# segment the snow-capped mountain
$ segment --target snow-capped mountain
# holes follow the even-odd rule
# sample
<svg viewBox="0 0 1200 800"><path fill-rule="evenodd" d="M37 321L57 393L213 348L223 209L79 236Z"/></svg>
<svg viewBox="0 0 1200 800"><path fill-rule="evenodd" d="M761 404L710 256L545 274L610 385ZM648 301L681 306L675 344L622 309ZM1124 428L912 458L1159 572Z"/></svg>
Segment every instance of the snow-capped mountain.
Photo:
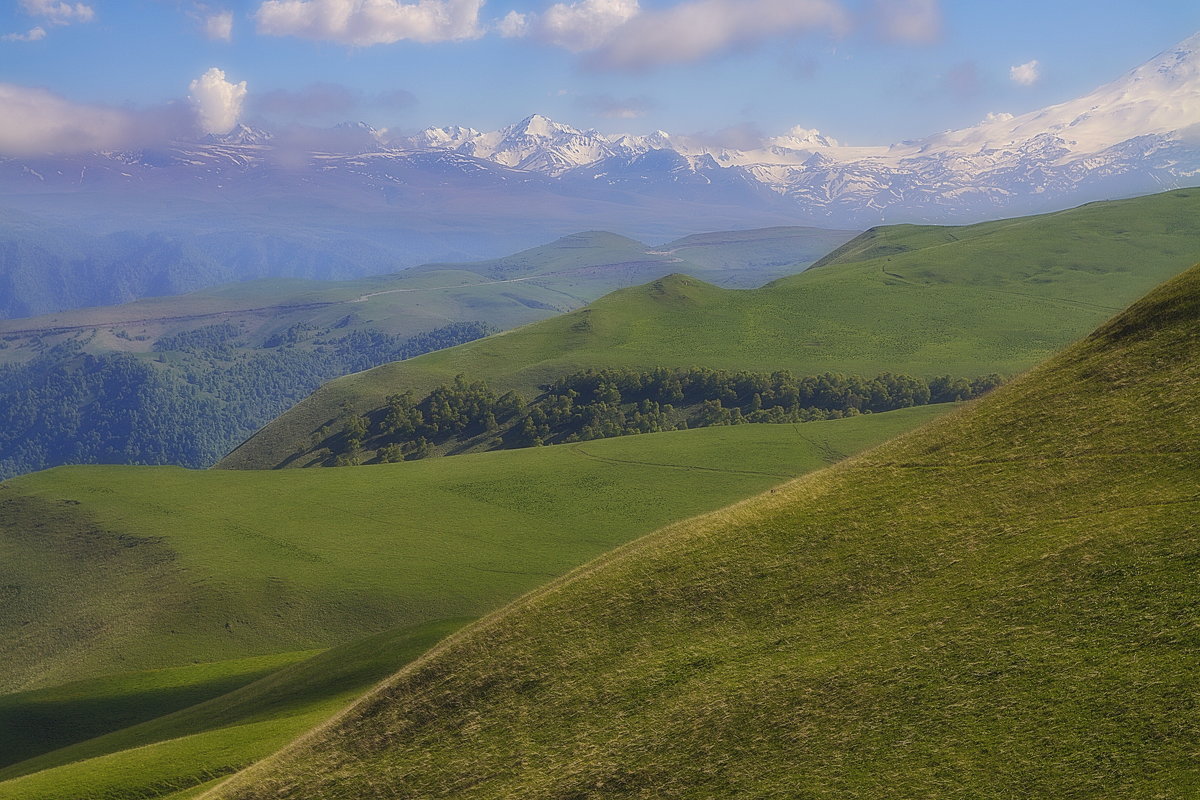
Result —
<svg viewBox="0 0 1200 800"><path fill-rule="evenodd" d="M644 231L663 219L667 236L691 219L695 230L725 226L736 216L742 225L803 223L845 228L888 222L964 222L1056 209L1088 201L1200 183L1200 36L1196 35L1086 96L1023 115L995 114L971 127L886 146L850 147L816 131L799 127L741 149L716 147L699 139L657 131L647 135L610 134L571 127L536 114L510 126L487 132L460 126L427 129L406 138L356 122L330 129L271 133L242 125L225 135L142 151L39 158L0 158L0 206L29 200L5 200L54 193L88 194L106 215L105 194L131 187L168 205L171 198L252 204L259 198L280 198L277 209L296 208L301 202L353 212L382 208L404 220L437 218L436 226L455 231L523 227L544 240L580 224L638 234L628 226L635 219Z"/></svg>
<svg viewBox="0 0 1200 800"><path fill-rule="evenodd" d="M1154 190L1193 183L1200 177L1200 37L1199 33L1116 80L1083 97L1023 115L993 114L975 126L889 146L847 147L815 130L796 128L753 149L714 148L660 131L648 136L605 135L593 130L582 131L535 115L503 130L485 133L462 127L428 129L400 144L409 148L449 150L513 168L565 179L585 174L597 181L613 180L628 187L631 160L651 151L668 150L686 158L687 168L678 159L659 160L670 167L660 174L642 176L644 183L661 184L663 180L716 174L715 170L734 169L791 202L804 217L858 225L884 220L959 221L1059 206L1103 196Z"/></svg>

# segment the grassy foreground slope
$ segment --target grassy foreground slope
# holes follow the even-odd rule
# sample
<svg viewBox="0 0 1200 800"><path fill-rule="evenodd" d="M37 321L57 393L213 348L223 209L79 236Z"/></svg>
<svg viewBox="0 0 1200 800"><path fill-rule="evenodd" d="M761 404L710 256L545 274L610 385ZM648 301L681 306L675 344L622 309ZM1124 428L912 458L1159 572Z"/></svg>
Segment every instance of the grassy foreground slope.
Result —
<svg viewBox="0 0 1200 800"><path fill-rule="evenodd" d="M383 629L447 618L477 616L623 542L671 521L718 507L908 429L941 411L922 407L906 412L792 426L736 426L355 469L253 473L130 467L64 467L0 483L0 664L0 690L32 689L99 675L324 647Z"/></svg>
<svg viewBox="0 0 1200 800"><path fill-rule="evenodd" d="M348 638L381 622L353 601L341 602L337 593L366 588L374 605L393 604L400 627L317 654L293 652L90 679L0 697L0 798L171 798L250 764L315 726L463 623L447 616L459 608L475 617L593 555L669 520L701 512L845 457L938 416L945 406L798 425L746 425L625 438L512 453L497 461L492 454L355 470L272 473L198 473L179 470L119 468L60 469L4 483L5 503L39 500L49 528L65 529L66 553L38 551L21 556L21 541L6 543L15 557L0 568L12 594L33 596L31 603L7 607L5 665L21 676L52 677L261 648L253 632L288 645L274 625L286 623L306 638L327 642ZM157 540L173 552L175 567L198 583L224 587L224 612L238 622L228 631L212 618L212 598L190 586L136 579L146 530L175 531ZM119 555L101 555L96 566L73 563L80 538L101 542L116 536ZM122 575L131 598L113 612L119 593L96 583L96 569ZM299 568L278 550L285 545L324 556ZM54 507L85 516L93 525L71 529ZM22 536L8 507L2 542ZM92 636L75 647L54 638L82 631ZM31 662L20 646L31 637L43 642ZM75 595L72 603L44 606L55 593ZM47 583L64 564L71 574ZM305 594L315 595L306 607L294 601ZM213 626L226 638L214 645Z"/></svg>
<svg viewBox="0 0 1200 800"><path fill-rule="evenodd" d="M420 397L460 373L533 396L538 385L581 369L611 367L704 367L769 372L786 368L801 376L828 371L873 375L888 371L922 375L1012 374L1043 360L1158 284L1200 259L1200 190L1185 190L1131 200L1093 204L1065 212L960 228L901 226L874 231L849 244L828 264L753 290L723 289L680 275L612 293L582 309L503 334L332 381L267 426L217 465L229 468L263 468L307 463L298 456L313 446L310 436L346 407L358 414L382 406L387 395L410 388ZM879 255L882 239L891 255Z"/></svg>
<svg viewBox="0 0 1200 800"><path fill-rule="evenodd" d="M40 754L0 769L0 798L7 800L60 800L67 797L165 799L231 773L271 753L359 697L375 683L412 660L467 621L445 620L411 627L403 627L345 644L300 661L288 654L293 663L234 690L168 714ZM44 747L35 715L49 691L12 695L6 703L13 726L11 736L27 749L31 740ZM76 704L99 713L100 721L126 710L117 707L117 698L100 693ZM78 689L95 688L96 680L74 685ZM141 711L136 695L128 705Z"/></svg>
<svg viewBox="0 0 1200 800"><path fill-rule="evenodd" d="M1048 363L965 409L864 455L703 518L680 523L621 549L451 639L383 686L334 723L204 796L215 798L627 797L1156 798L1195 796L1199 788L1200 711L1195 704L1195 676L1200 667L1197 509L1200 472L1200 271L1199 267L1168 283Z"/></svg>

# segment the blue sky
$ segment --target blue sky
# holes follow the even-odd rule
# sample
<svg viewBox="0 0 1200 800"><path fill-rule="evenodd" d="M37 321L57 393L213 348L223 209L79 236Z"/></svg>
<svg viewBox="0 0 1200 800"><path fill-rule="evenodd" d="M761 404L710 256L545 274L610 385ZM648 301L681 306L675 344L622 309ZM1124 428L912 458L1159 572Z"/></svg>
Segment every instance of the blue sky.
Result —
<svg viewBox="0 0 1200 800"><path fill-rule="evenodd" d="M493 129L536 112L576 125L611 132L715 132L743 125L774 136L794 126L816 128L849 144L882 144L973 124L989 112L1018 113L1083 94L1200 30L1200 2L1180 0L1134 4L1071 0L941 0L641 0L522 0L421 0L424 9L396 0L288 0L231 2L179 0L15 0L0 10L0 84L44 89L72 103L139 109L185 99L192 81L214 66L232 83L247 82L241 119L325 125L352 118L401 131L451 123ZM1024 83L1014 81L1012 68L1035 63L1023 71ZM376 22L356 17L374 3ZM330 21L340 12L351 24L343 30ZM232 22L230 39L222 39L224 18ZM396 41L369 44L366 36Z"/></svg>

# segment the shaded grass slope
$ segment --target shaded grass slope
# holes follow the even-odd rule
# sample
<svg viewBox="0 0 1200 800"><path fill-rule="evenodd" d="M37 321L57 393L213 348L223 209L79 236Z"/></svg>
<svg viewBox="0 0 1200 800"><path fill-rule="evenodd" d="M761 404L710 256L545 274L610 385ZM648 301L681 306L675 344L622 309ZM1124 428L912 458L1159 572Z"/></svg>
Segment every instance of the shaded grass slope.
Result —
<svg viewBox="0 0 1200 800"><path fill-rule="evenodd" d="M703 367L768 372L785 369L802 376L830 371L873 375L888 371L922 376L1012 374L1034 365L1082 335L1162 281L1200 259L1200 191L1186 190L1131 200L1092 204L1066 212L958 228L903 226L874 230L845 246L822 266L753 290L722 289L692 277L676 275L610 294L582 309L496 336L334 380L266 426L217 465L228 468L264 468L308 463L298 456L312 447L311 435L346 409L358 414L383 405L387 396L410 388L419 397L461 374L534 397L538 386L560 376L589 368Z"/></svg>
<svg viewBox="0 0 1200 800"><path fill-rule="evenodd" d="M477 617L608 549L668 522L719 507L909 429L941 410L921 408L898 413L792 426L740 426L668 433L582 444L354 469L252 473L132 467L72 467L31 474L0 485L0 654L2 691L30 690L103 675L321 648L394 627L458 617Z"/></svg>
<svg viewBox="0 0 1200 800"><path fill-rule="evenodd" d="M1157 798L1194 796L1200 788L1200 718L1194 687L1200 660L1197 510L1200 506L1200 270L1199 266L1172 280L1046 364L967 408L866 454L706 517L679 523L611 554L451 639L338 718L285 752L204 795L211 798L572 798L619 797Z"/></svg>
<svg viewBox="0 0 1200 800"><path fill-rule="evenodd" d="M43 754L0 769L0 798L59 800L66 797L152 799L186 791L229 774L265 756L336 712L390 673L403 666L463 624L464 620L446 620L383 632L298 661L294 653L281 658L295 662L236 689L171 713ZM39 698L18 694L6 702L17 730L30 731L28 722L19 712L35 707ZM85 700L103 715L111 709L97 707L115 698L94 696Z"/></svg>

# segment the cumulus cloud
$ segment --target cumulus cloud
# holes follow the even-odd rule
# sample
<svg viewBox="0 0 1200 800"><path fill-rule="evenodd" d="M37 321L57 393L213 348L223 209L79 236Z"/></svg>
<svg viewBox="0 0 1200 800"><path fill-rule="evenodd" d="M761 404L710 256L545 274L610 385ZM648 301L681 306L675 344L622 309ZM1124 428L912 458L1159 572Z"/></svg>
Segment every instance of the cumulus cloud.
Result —
<svg viewBox="0 0 1200 800"><path fill-rule="evenodd" d="M1023 86L1030 86L1036 83L1040 78L1039 62L1035 59L1020 65L1010 67L1010 77L1013 82Z"/></svg>
<svg viewBox="0 0 1200 800"><path fill-rule="evenodd" d="M518 38L527 35L529 28L529 16L514 10L507 13L495 26L498 33L505 38Z"/></svg>
<svg viewBox="0 0 1200 800"><path fill-rule="evenodd" d="M5 41L9 41L32 42L44 39L46 35L46 31L41 26L35 26L25 33L12 33L0 36L0 40Z"/></svg>
<svg viewBox="0 0 1200 800"><path fill-rule="evenodd" d="M114 109L74 104L48 91L0 83L0 106L6 110L0 117L0 152L19 155L54 152L73 152L116 148L131 137L133 122L129 115Z"/></svg>
<svg viewBox="0 0 1200 800"><path fill-rule="evenodd" d="M426 43L477 38L483 34L479 21L479 12L485 0L418 0L414 3L397 0L265 0L255 14L259 33L277 36L294 36L355 46L367 46L410 40Z"/></svg>
<svg viewBox="0 0 1200 800"><path fill-rule="evenodd" d="M918 44L923 44L935 41L940 37L942 30L942 16L938 0L875 0L873 17L884 37L896 41Z"/></svg>
<svg viewBox="0 0 1200 800"><path fill-rule="evenodd" d="M84 3L71 3L58 0L21 0L20 5L25 12L33 16L44 17L50 24L59 25L66 25L78 22L91 22L95 16L94 8Z"/></svg>
<svg viewBox="0 0 1200 800"><path fill-rule="evenodd" d="M184 135L190 130L192 123L187 110L177 105L137 111L74 103L47 90L0 83L0 107L6 111L0 115L0 154L24 156L55 153L59 154L120 149L159 143Z"/></svg>
<svg viewBox="0 0 1200 800"><path fill-rule="evenodd" d="M210 39L228 42L232 40L233 24L233 14L229 11L221 11L204 16L203 22L203 30L206 37Z"/></svg>
<svg viewBox="0 0 1200 800"><path fill-rule="evenodd" d="M1012 113L1004 112L989 112L981 122L982 125L1003 123L1011 121L1016 118Z"/></svg>
<svg viewBox="0 0 1200 800"><path fill-rule="evenodd" d="M614 97L607 94L582 95L577 100L577 105L595 115L612 119L634 119L639 118L655 108L656 104L652 99L642 96L624 99Z"/></svg>
<svg viewBox="0 0 1200 800"><path fill-rule="evenodd" d="M614 31L589 57L593 65L605 68L636 69L672 63L691 62L738 47L749 46L772 37L796 35L813 30L824 30L839 35L849 30L849 18L840 5L832 0L689 0L666 9L638 14Z"/></svg>
<svg viewBox="0 0 1200 800"><path fill-rule="evenodd" d="M607 41L610 35L640 12L638 0L577 0L577 2L553 4L537 21L535 30L540 39L574 52L594 49Z"/></svg>
<svg viewBox="0 0 1200 800"><path fill-rule="evenodd" d="M224 72L218 68L214 67L189 84L189 98L195 107L201 129L207 134L226 134L235 126L241 113L243 103L247 93L247 86L245 81L235 84L227 80Z"/></svg>

